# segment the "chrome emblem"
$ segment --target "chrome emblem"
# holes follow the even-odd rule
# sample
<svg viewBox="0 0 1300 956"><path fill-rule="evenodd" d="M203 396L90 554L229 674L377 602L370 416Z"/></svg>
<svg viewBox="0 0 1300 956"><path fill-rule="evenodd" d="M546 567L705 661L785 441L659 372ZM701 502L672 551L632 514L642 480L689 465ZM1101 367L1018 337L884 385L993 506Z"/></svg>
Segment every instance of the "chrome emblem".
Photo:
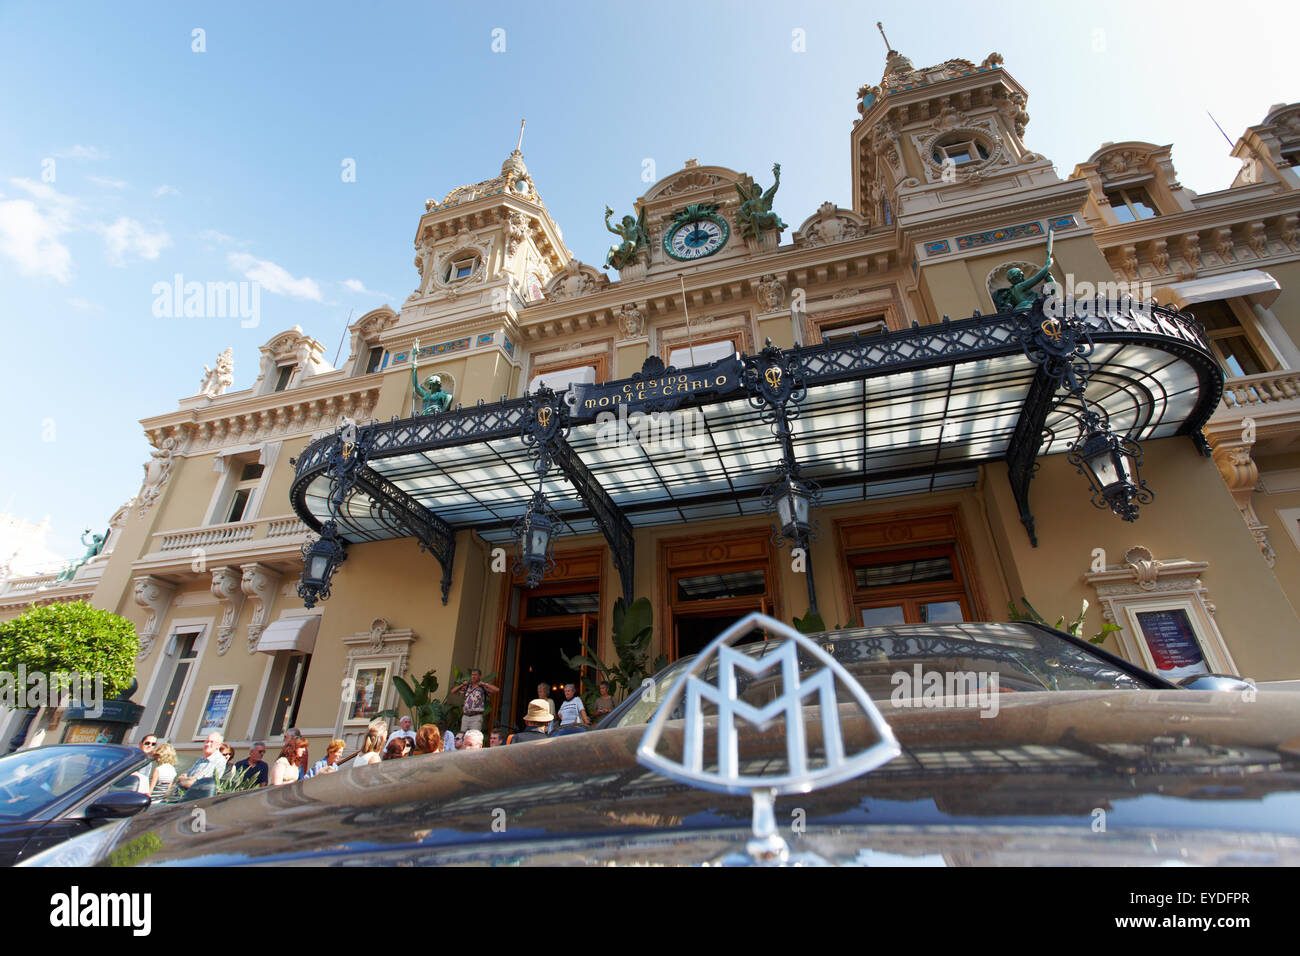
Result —
<svg viewBox="0 0 1300 956"><path fill-rule="evenodd" d="M897 757L902 752L891 728L859 683L822 647L784 623L753 612L726 629L700 655L661 703L638 746L637 759L642 765L676 781L720 792L752 796L754 838L747 846L748 855L761 862L785 862L789 849L776 830L773 801L777 794L805 793L857 777ZM785 717L787 771L770 775L746 775L739 763L740 720L759 733L780 717ZM836 683L840 682L880 738L873 745L851 755L845 752L836 697ZM737 670L756 676L779 668L781 693L764 706L756 707L738 699ZM804 714L805 700L812 696L817 700L824 758L821 766L810 766ZM684 704L684 733L680 762L657 751L665 726L679 704ZM706 770L704 703L717 706L717 770ZM770 635L766 654L756 659L730 646L758 628ZM808 676L799 674L799 649L822 666ZM718 682L712 684L700 677L716 657Z"/></svg>
<svg viewBox="0 0 1300 956"><path fill-rule="evenodd" d="M780 367L773 365L767 368L764 373L764 377L771 388L775 390L779 387L782 376L782 371Z"/></svg>

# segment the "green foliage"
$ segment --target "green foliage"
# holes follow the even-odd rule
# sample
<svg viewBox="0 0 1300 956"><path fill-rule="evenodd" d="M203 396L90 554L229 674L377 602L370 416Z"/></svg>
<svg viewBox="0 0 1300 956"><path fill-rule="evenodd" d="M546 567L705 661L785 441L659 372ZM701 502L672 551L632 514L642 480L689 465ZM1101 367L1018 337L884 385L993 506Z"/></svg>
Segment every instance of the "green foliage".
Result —
<svg viewBox="0 0 1300 956"><path fill-rule="evenodd" d="M139 645L134 625L127 619L80 601L56 603L35 608L16 618L0 624L0 671L14 672L23 664L28 672L102 675L105 695L111 697L129 688L135 676L135 661Z"/></svg>
<svg viewBox="0 0 1300 956"><path fill-rule="evenodd" d="M444 721L449 719L444 701L433 698L440 686L435 669L430 669L416 682L408 672L407 679L394 675L392 679L400 699L409 711L415 728L430 723L445 725ZM376 717L395 718L401 716L398 708L379 712Z"/></svg>
<svg viewBox="0 0 1300 956"><path fill-rule="evenodd" d="M668 664L666 656L660 654L652 662L648 653L653 633L653 609L649 600L642 596L628 605L622 597L617 600L613 610L614 628L612 638L618 663L606 663L585 641L581 642L583 653L571 656L560 653L567 666L574 670L591 667L598 676L597 681L609 682L611 695L617 703L646 679ZM594 710L596 699L599 695L598 687L593 687L581 696L588 711Z"/></svg>
<svg viewBox="0 0 1300 956"><path fill-rule="evenodd" d="M824 620L819 613L813 611L810 607L802 619L798 617L793 617L793 624L795 628L803 634L807 634L823 632L827 630Z"/></svg>
<svg viewBox="0 0 1300 956"><path fill-rule="evenodd" d="M163 848L162 840L156 833L148 832L114 849L103 861L100 865L111 867L122 867L131 866Z"/></svg>
<svg viewBox="0 0 1300 956"><path fill-rule="evenodd" d="M259 788L259 777L249 769L241 769L223 774L216 782L216 794L222 794L246 791Z"/></svg>
<svg viewBox="0 0 1300 956"><path fill-rule="evenodd" d="M1017 609L1014 602L1009 602L1010 617L1012 621L1028 620L1064 631L1074 637L1083 637L1084 620L1089 604L1087 600L1083 600L1079 615L1067 625L1064 615L1060 616L1054 625L1050 625L1022 595L1021 601L1028 613L1023 614ZM1090 643L1099 644L1104 643L1108 635L1122 629L1111 621L1103 621L1101 630L1096 634L1087 638Z"/></svg>

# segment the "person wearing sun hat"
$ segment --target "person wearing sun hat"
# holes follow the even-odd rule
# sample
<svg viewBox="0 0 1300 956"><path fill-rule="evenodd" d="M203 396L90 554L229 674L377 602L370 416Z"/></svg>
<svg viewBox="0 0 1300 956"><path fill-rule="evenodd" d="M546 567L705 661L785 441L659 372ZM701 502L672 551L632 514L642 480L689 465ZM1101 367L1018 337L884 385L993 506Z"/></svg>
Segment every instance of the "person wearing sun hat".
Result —
<svg viewBox="0 0 1300 956"><path fill-rule="evenodd" d="M509 742L514 743L527 742L548 739L545 730L554 718L548 703L545 699L538 698L531 701L524 717L524 722L527 729L512 736Z"/></svg>

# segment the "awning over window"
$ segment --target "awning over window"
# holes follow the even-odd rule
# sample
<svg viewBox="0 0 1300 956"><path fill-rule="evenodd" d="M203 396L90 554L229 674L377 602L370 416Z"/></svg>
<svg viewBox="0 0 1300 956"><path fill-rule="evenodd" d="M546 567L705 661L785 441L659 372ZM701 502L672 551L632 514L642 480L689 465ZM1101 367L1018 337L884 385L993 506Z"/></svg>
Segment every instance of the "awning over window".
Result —
<svg viewBox="0 0 1300 956"><path fill-rule="evenodd" d="M1267 309L1280 295L1280 285L1274 277L1262 270L1243 270L1236 272L1190 280L1161 287L1155 290L1156 297L1160 302L1173 305L1180 309L1197 303L1249 296L1255 296L1257 301Z"/></svg>
<svg viewBox="0 0 1300 956"><path fill-rule="evenodd" d="M281 651L290 651L304 653L313 653L320 622L320 616L314 614L309 616L286 618L282 618L269 624L261 634L256 650L262 653L275 653Z"/></svg>

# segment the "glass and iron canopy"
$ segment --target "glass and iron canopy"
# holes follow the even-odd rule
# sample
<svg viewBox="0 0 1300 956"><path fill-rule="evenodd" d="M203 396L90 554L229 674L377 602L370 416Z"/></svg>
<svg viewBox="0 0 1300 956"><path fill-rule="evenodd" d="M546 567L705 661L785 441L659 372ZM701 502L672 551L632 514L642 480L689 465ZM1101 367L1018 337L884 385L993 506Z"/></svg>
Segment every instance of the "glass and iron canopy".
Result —
<svg viewBox="0 0 1300 956"><path fill-rule="evenodd" d="M315 529L331 521L348 543L414 536L442 562L445 600L456 531L472 529L488 542L509 547L521 541L520 520L531 514L525 555L547 555L555 537L601 532L609 541L627 594L632 588L632 528L781 512L779 523L796 532L811 525L809 484L827 505L972 486L982 464L1005 459L1024 527L1035 539L1028 487L1039 455L1077 454L1099 500L1127 518L1142 497L1115 484L1120 475L1137 490L1135 443L1184 434L1209 454L1201 429L1221 398L1223 379L1203 329L1191 316L1156 306L1081 310L1063 321L1046 317L1041 304L1032 312L1004 313L785 350L772 347L686 369L666 368L654 357L633 377L602 384L575 383L557 394L543 388L521 398L362 426L347 456L339 434L318 438L298 458L291 496L294 511ZM791 479L790 464L806 485L769 497L775 484ZM535 495L543 497L552 527L539 527ZM1083 416L1091 409L1105 425L1093 436ZM1104 455L1097 443L1104 434L1113 439Z"/></svg>

